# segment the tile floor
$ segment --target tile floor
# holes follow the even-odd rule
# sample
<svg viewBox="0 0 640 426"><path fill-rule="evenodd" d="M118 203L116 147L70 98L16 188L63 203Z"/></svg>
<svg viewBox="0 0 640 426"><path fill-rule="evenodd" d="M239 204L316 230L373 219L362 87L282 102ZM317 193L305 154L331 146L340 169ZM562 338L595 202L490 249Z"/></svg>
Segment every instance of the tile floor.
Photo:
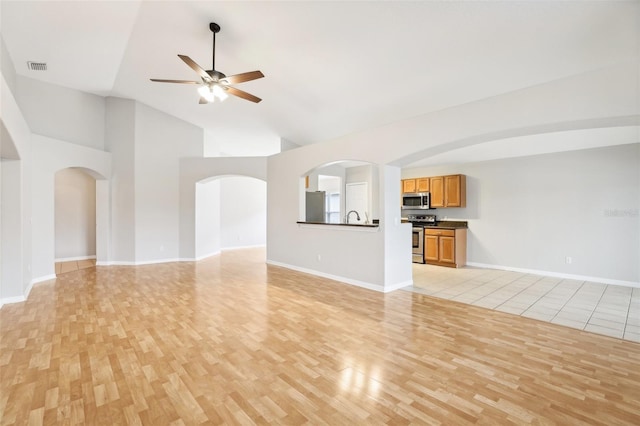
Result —
<svg viewBox="0 0 640 426"><path fill-rule="evenodd" d="M640 342L640 288L636 288L542 276L516 272L468 267L456 269L427 265L413 264L414 285L405 289L428 295L518 315L596 333L633 341Z"/></svg>

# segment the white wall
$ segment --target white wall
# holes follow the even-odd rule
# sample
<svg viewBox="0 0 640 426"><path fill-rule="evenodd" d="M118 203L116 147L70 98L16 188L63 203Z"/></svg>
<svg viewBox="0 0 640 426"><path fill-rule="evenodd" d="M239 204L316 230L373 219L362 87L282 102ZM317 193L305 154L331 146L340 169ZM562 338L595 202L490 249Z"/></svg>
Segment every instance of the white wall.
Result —
<svg viewBox="0 0 640 426"><path fill-rule="evenodd" d="M0 79L0 118L3 128L3 137L9 137L11 141L13 157L20 160L5 161L2 166L2 185L0 192L2 215L1 231L2 237L1 243L3 255L0 261L2 265L2 272L0 276L0 304L24 300L28 294L32 285L31 240L32 232L30 224L31 216L31 200L29 196L31 189L32 156L31 139L31 132L19 108L9 83L5 79L5 71L9 74L15 73L10 63L2 62L2 75Z"/></svg>
<svg viewBox="0 0 640 426"><path fill-rule="evenodd" d="M180 157L202 156L203 130L195 126L142 104L136 102L135 114L135 240L136 262L153 262L165 260L176 260L180 257L179 253L180 193Z"/></svg>
<svg viewBox="0 0 640 426"><path fill-rule="evenodd" d="M12 59L7 50L2 34L0 34L0 70L9 90L14 94L16 90L15 83L16 77L16 73L14 65Z"/></svg>
<svg viewBox="0 0 640 426"><path fill-rule="evenodd" d="M220 180L221 192L220 204L221 222L221 244L223 249L266 245L266 182L257 179L245 177L225 177Z"/></svg>
<svg viewBox="0 0 640 426"><path fill-rule="evenodd" d="M105 98L99 96L21 76L17 76L16 80L17 94L17 100L21 110L32 132L57 139L97 149L104 149L105 121Z"/></svg>
<svg viewBox="0 0 640 426"><path fill-rule="evenodd" d="M195 239L196 248L195 257L197 260L219 253L221 249L221 213L220 180L216 179L208 181L200 182L195 184L196 188L195 224L196 228Z"/></svg>
<svg viewBox="0 0 640 426"><path fill-rule="evenodd" d="M110 183L110 214L111 244L109 256L110 261L115 263L130 262L135 262L135 150L135 101L110 96L106 101L106 125L105 142L106 150L112 154L112 167Z"/></svg>
<svg viewBox="0 0 640 426"><path fill-rule="evenodd" d="M39 135L32 134L33 159L32 187L30 192L32 207L32 214L30 220L30 225L33 236L31 250L32 272L33 280L38 281L55 278L55 205L54 201L55 187L55 174L60 170L72 167L77 167L90 174L96 179L109 179L111 171L111 155L103 151L94 149ZM99 215L108 222L109 198L108 191L96 191L96 218ZM108 238L108 232L103 223L100 223L96 235L97 242ZM107 262L109 259L101 258L98 253L98 262Z"/></svg>
<svg viewBox="0 0 640 426"><path fill-rule="evenodd" d="M266 181L267 177L267 157L228 157L224 158L180 158L180 258L184 260L192 260L196 258L196 235L198 231L196 221L196 183L218 177L223 177L231 175L238 175L256 178Z"/></svg>
<svg viewBox="0 0 640 426"><path fill-rule="evenodd" d="M640 144L609 147L457 165L403 170L403 178L461 173L467 175L467 208L437 209L438 218L463 219L469 221L468 246L468 263L515 268L587 277L594 280L632 285L640 283L640 214ZM572 257L572 262L567 265L565 257Z"/></svg>
<svg viewBox="0 0 640 426"><path fill-rule="evenodd" d="M96 254L96 182L94 178L81 170L69 168L58 171L55 175L55 193L54 197L55 209L55 261L78 259L94 258Z"/></svg>
<svg viewBox="0 0 640 426"><path fill-rule="evenodd" d="M411 284L410 239L410 229L400 224L399 191L399 167L385 167L385 172L378 175L380 191L379 206L386 206L388 196L395 202L389 209L378 209L389 216L380 216L380 228L348 227L298 224L300 208L300 181L309 171L320 165L345 159L372 162L370 156L379 154L378 150L363 151L360 155L370 158L358 157L348 146L325 143L303 147L273 156L268 158L267 249L267 259L269 263L320 275L368 288L386 291ZM394 250L387 250L385 259L385 239L392 241L405 240L407 246ZM395 176L398 180L391 185L388 181L388 176ZM400 258L407 261L395 261ZM385 268L394 268L391 272Z"/></svg>
<svg viewBox="0 0 640 426"><path fill-rule="evenodd" d="M397 223L399 216L399 182L394 185L384 179L393 170L386 170L380 177L381 234L377 236L312 228L295 224L300 208L300 179L305 173L318 165L345 159L355 159L385 166L402 166L428 156L454 149L506 137L562 130L634 125L640 117L640 105L637 101L637 64L628 63L617 66L565 78L513 92L426 114L342 137L328 142L306 146L269 157L267 252L268 262L322 274L384 290L400 285L411 265L401 260L407 253L395 253L387 243L396 241L399 248L404 228ZM329 253L327 261L316 259L325 259L321 252Z"/></svg>

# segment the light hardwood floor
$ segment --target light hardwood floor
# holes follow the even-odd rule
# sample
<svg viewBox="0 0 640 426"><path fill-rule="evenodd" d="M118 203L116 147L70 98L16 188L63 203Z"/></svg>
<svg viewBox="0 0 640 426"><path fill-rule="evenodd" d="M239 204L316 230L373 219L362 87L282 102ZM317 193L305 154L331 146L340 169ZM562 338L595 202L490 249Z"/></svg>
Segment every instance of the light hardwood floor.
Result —
<svg viewBox="0 0 640 426"><path fill-rule="evenodd" d="M27 302L3 306L0 313L0 424L46 424L240 424L263 423L288 424L540 424L640 424L640 344L407 291L396 291L387 295L264 264L264 249L229 251L204 261L130 267L99 267L63 274L54 281L35 285Z"/></svg>
<svg viewBox="0 0 640 426"><path fill-rule="evenodd" d="M58 262L55 263L55 271L56 275L58 275L83 269L95 267L96 263L96 259L85 259L85 260Z"/></svg>

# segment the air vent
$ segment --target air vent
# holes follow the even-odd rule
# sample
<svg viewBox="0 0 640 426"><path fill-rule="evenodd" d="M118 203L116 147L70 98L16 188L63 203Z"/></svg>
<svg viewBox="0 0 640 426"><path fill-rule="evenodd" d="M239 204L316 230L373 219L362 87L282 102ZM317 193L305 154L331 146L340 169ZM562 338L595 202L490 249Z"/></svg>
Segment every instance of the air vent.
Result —
<svg viewBox="0 0 640 426"><path fill-rule="evenodd" d="M29 70L40 71L46 71L47 69L47 64L42 62L34 62L28 61L30 62L27 62Z"/></svg>

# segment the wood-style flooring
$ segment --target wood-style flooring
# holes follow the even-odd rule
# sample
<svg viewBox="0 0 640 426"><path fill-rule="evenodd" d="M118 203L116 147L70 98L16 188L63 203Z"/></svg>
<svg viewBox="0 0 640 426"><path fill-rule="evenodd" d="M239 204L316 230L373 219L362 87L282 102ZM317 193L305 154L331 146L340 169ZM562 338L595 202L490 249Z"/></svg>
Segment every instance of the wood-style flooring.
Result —
<svg viewBox="0 0 640 426"><path fill-rule="evenodd" d="M55 262L55 271L56 275L58 275L83 269L91 268L96 266L96 259L86 259L84 260L71 261L61 262Z"/></svg>
<svg viewBox="0 0 640 426"><path fill-rule="evenodd" d="M101 424L191 425L200 424L447 424L539 424L640 425L640 344L407 291L383 294L264 264L264 249L229 251L201 262L125 267L98 267L67 273L50 282L35 285L27 301L0 308L0 425Z"/></svg>

